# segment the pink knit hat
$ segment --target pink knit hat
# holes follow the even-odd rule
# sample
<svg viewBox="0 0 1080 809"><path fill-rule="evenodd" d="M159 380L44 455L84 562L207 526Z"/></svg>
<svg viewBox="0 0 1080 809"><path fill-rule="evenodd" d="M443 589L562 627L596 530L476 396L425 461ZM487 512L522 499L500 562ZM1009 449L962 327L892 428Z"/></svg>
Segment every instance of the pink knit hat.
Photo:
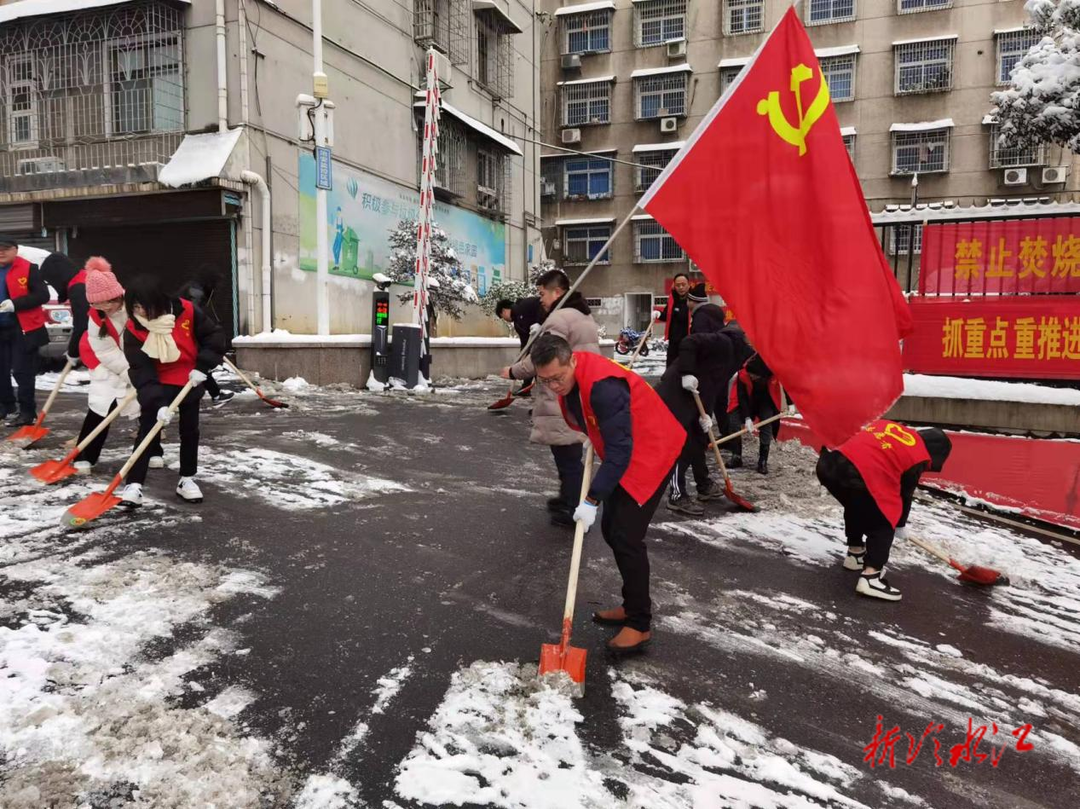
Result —
<svg viewBox="0 0 1080 809"><path fill-rule="evenodd" d="M107 260L101 257L91 257L86 263L85 267L86 273L85 286L87 301L91 304L97 304L124 297L125 291L111 270L111 266Z"/></svg>

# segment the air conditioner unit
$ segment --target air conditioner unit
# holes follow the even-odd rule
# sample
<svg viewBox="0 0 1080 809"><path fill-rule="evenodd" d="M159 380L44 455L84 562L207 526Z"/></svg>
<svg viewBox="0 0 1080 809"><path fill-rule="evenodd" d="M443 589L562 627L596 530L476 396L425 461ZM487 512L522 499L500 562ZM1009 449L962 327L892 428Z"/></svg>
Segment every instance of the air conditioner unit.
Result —
<svg viewBox="0 0 1080 809"><path fill-rule="evenodd" d="M674 117L666 117L660 119L660 131L663 133L677 133L678 119Z"/></svg>
<svg viewBox="0 0 1080 809"><path fill-rule="evenodd" d="M541 196L549 197L556 195L556 186L554 181L545 180L541 182Z"/></svg>
<svg viewBox="0 0 1080 809"><path fill-rule="evenodd" d="M441 84L445 87L452 87L452 82L453 72L452 65L448 56L440 52L435 51L434 63L437 75Z"/></svg>
<svg viewBox="0 0 1080 809"><path fill-rule="evenodd" d="M686 56L687 52L687 44L685 39L670 40L666 43L667 49L667 54L669 58L682 58Z"/></svg>
<svg viewBox="0 0 1080 809"><path fill-rule="evenodd" d="M18 160L16 168L16 175L31 175L52 173L65 171L65 164L59 157L44 157Z"/></svg>
<svg viewBox="0 0 1080 809"><path fill-rule="evenodd" d="M581 130L578 128L574 128L570 129L564 129L561 133L561 139L563 144L569 144L580 143L581 139Z"/></svg>
<svg viewBox="0 0 1080 809"><path fill-rule="evenodd" d="M1024 185L1028 183L1027 168L1013 168L1004 170L1003 179L1004 184L1008 186Z"/></svg>
<svg viewBox="0 0 1080 809"><path fill-rule="evenodd" d="M574 53L576 54L563 54L561 61L561 66L563 70L580 69L581 67L581 55Z"/></svg>
<svg viewBox="0 0 1080 809"><path fill-rule="evenodd" d="M1049 167L1043 168L1041 178L1043 184L1060 184L1066 182L1068 175L1068 166L1060 166L1058 167Z"/></svg>

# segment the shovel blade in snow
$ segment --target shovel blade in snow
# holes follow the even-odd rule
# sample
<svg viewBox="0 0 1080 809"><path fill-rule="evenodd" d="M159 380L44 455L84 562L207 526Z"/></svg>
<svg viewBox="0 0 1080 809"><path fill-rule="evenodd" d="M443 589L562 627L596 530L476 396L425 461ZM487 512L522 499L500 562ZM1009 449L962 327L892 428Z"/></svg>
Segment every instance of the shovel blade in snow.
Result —
<svg viewBox="0 0 1080 809"><path fill-rule="evenodd" d="M583 686L585 678L585 670L587 651L582 648L559 644L542 644L539 671L540 677L559 671L565 671L576 685Z"/></svg>
<svg viewBox="0 0 1080 809"><path fill-rule="evenodd" d="M488 406L487 410L501 410L511 405L514 401L513 390L509 391L506 396L499 400Z"/></svg>
<svg viewBox="0 0 1080 809"><path fill-rule="evenodd" d="M121 499L108 492L91 494L65 511L61 523L63 527L74 530L82 528L89 522L105 513L120 503Z"/></svg>
<svg viewBox="0 0 1080 809"><path fill-rule="evenodd" d="M74 466L65 459L60 461L50 460L36 466L30 470L31 475L43 483L50 484L59 482L77 473Z"/></svg>
<svg viewBox="0 0 1080 809"><path fill-rule="evenodd" d="M740 510L753 513L759 510L749 501L736 493L733 488L729 479L725 481L725 495L730 502L736 506Z"/></svg>
<svg viewBox="0 0 1080 809"><path fill-rule="evenodd" d="M34 425L30 425L19 428L7 438L8 441L19 444L24 449L30 446L45 437L49 432L48 428L41 427Z"/></svg>

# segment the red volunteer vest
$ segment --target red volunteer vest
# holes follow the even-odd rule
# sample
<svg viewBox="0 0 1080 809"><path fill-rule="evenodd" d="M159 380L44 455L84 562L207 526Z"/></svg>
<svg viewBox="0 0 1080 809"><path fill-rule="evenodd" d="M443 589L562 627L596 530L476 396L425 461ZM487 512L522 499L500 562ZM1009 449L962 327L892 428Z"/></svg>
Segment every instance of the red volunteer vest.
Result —
<svg viewBox="0 0 1080 809"><path fill-rule="evenodd" d="M194 335L194 305L186 299L181 299L182 311L177 317L172 334L181 355L177 362L169 363L155 362L159 380L163 384L183 387L187 382L191 370L195 369L198 349ZM127 328L140 342L144 342L150 333L140 326L133 317L127 321Z"/></svg>
<svg viewBox="0 0 1080 809"><path fill-rule="evenodd" d="M576 363L575 378L579 389L586 432L598 456L604 458L604 446L598 423L591 408L591 388L599 380L613 377L626 380L630 388L633 450L629 466L619 483L640 506L650 499L669 474L682 449L686 436L685 431L653 388L639 374L627 370L601 355L585 352L575 352ZM559 398L565 421L571 428L581 432L581 428L572 421L565 404L564 397Z"/></svg>
<svg viewBox="0 0 1080 809"><path fill-rule="evenodd" d="M7 273L7 279L8 295L12 302L29 294L29 279L30 263L21 257L16 257ZM15 312L18 321L23 332L28 333L45 326L47 319L43 307L39 306L34 308Z"/></svg>
<svg viewBox="0 0 1080 809"><path fill-rule="evenodd" d="M86 277L87 273L85 269L78 272L69 282L68 287L70 298L70 288L75 285L80 284L85 284Z"/></svg>
<svg viewBox="0 0 1080 809"><path fill-rule="evenodd" d="M930 455L920 435L916 432L893 421L878 420L868 425L837 449L854 464L883 515L887 518L892 526L896 526L902 514L903 506L900 492L901 476L916 464L930 461Z"/></svg>
<svg viewBox="0 0 1080 809"><path fill-rule="evenodd" d="M91 308L89 312L89 320L99 330L103 322L110 337L122 348L121 338L112 321L107 317L103 316L99 309ZM101 364L89 343L89 329L81 336L79 348L80 358L90 371Z"/></svg>
<svg viewBox="0 0 1080 809"><path fill-rule="evenodd" d="M744 367L738 372L736 382L731 385L729 393L728 412L734 412L739 408L738 393L738 385L743 385L749 397L753 395L753 381ZM783 412L780 382L774 374L769 380L768 387L769 394L778 412Z"/></svg>

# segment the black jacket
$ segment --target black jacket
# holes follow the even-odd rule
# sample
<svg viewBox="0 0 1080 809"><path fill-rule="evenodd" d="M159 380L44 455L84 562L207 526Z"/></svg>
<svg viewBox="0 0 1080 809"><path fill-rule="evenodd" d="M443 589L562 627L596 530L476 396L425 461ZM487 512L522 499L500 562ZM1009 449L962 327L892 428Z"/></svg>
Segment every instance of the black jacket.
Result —
<svg viewBox="0 0 1080 809"><path fill-rule="evenodd" d="M676 355L680 341L689 334L691 325L689 303L688 297L679 297L673 289L668 298L667 304L659 319L667 324L666 335L669 344L668 353L669 362L673 361Z"/></svg>
<svg viewBox="0 0 1080 809"><path fill-rule="evenodd" d="M143 342L129 330L125 330L123 337L124 352L129 364L129 377L138 392L138 399L141 407L155 410L170 403L165 391L159 380L155 361L142 351ZM221 363L225 350L224 333L220 325L205 314L198 306L193 308L194 318L194 338L197 346L196 369L206 373ZM172 312L178 318L183 310L181 299L173 299Z"/></svg>
<svg viewBox="0 0 1080 809"><path fill-rule="evenodd" d="M865 495L873 499L855 464L838 450L830 450L823 447L816 468L818 480L843 504L846 499L843 495ZM898 528L906 525L916 490L921 476L931 465L926 462L920 462L907 469L902 475L900 481L900 494L903 506L902 514L897 524Z"/></svg>
<svg viewBox="0 0 1080 809"><path fill-rule="evenodd" d="M14 309L13 314L42 306L48 303L50 299L49 291L38 265L30 263L28 275L28 293L23 296L11 299ZM49 340L47 328L43 326L23 334L28 348L36 349L48 344Z"/></svg>
<svg viewBox="0 0 1080 809"><path fill-rule="evenodd" d="M535 324L541 324L546 317L546 313L541 304L539 297L534 296L518 299L511 308L512 323L523 348L529 339L531 326Z"/></svg>
<svg viewBox="0 0 1080 809"><path fill-rule="evenodd" d="M682 388L681 379L685 374L698 377L700 396L707 412L713 412L720 397L726 394L727 382L733 372L734 348L732 337L725 329L723 310L714 304L704 304L693 312L691 334L681 340L676 358L661 377L657 390L684 428L689 428L696 423L699 413L692 396Z"/></svg>
<svg viewBox="0 0 1080 809"><path fill-rule="evenodd" d="M80 271L77 265L65 254L53 252L41 264L42 274L46 282L56 290L59 303L69 302L72 314L72 330L66 352L68 356L79 357L79 342L88 327L89 304L87 300L84 283L71 284L71 280Z"/></svg>
<svg viewBox="0 0 1080 809"><path fill-rule="evenodd" d="M567 296L565 303L559 308L571 308L576 310L587 316L591 316L592 312L581 293L576 291ZM545 320L547 315L545 313Z"/></svg>
<svg viewBox="0 0 1080 809"><path fill-rule="evenodd" d="M604 459L590 486L588 496L601 503L613 493L629 466L633 450L630 389L627 381L614 377L598 380L592 387L590 393L590 404L603 440ZM575 385L573 389L564 399L569 413L579 426L584 424L579 387Z"/></svg>

